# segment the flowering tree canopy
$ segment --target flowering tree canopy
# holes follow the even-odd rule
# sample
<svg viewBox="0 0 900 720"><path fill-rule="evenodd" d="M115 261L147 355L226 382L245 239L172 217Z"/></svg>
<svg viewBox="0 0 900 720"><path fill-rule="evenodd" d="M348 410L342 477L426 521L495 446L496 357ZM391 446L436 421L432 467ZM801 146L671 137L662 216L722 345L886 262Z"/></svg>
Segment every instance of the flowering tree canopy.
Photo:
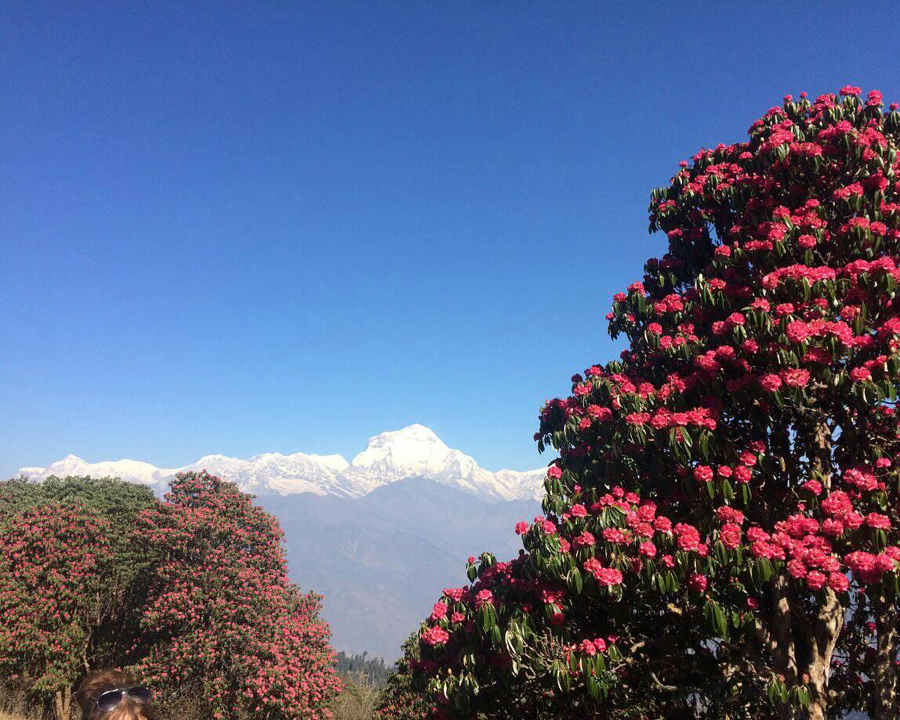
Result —
<svg viewBox="0 0 900 720"><path fill-rule="evenodd" d="M3 690L24 695L49 710L52 702L58 714L65 709L72 683L90 666L103 667L123 661L121 637L133 635L130 609L140 604L145 566L133 550L131 533L136 513L157 503L149 489L112 479L50 478L41 484L17 480L0 483L0 666L3 671Z"/></svg>
<svg viewBox="0 0 900 720"><path fill-rule="evenodd" d="M68 691L87 671L108 667L127 667L152 687L163 712L172 717L187 717L186 707L205 718L222 717L313 718L330 716L328 706L339 690L327 625L319 618L320 598L302 593L288 581L278 522L233 485L203 473L178 476L165 502L158 501L147 488L113 479L51 478L41 484L13 480L0 485L0 690L24 694L62 717L68 717Z"/></svg>
<svg viewBox="0 0 900 720"><path fill-rule="evenodd" d="M748 141L700 151L650 201L650 229L668 235L668 253L646 263L644 278L615 296L609 319L611 336L629 340L621 358L574 376L571 397L551 401L542 409L537 442L558 452L547 473L543 516L516 526L525 547L512 562L498 562L489 553L470 560L470 587L446 589L419 633L421 660L410 659L417 681L428 688L436 715L547 716L668 716L686 712L713 717L758 717L768 705L771 715L822 718L857 708L879 718L900 717L897 696L900 442L895 408L900 382L900 158L900 111L883 108L881 94L846 86L838 96L788 98L750 126Z"/></svg>
<svg viewBox="0 0 900 720"><path fill-rule="evenodd" d="M342 687L334 670L334 655L328 644L330 630L318 616L321 599L312 593L305 595L289 582L281 540L283 534L276 520L231 484L205 473L179 474L164 502L138 516L136 534L153 560L147 603L139 610L141 631L135 651L141 659L135 670L172 702L183 696L188 703L201 703L203 717L331 718L328 706Z"/></svg>
<svg viewBox="0 0 900 720"><path fill-rule="evenodd" d="M80 503L49 503L3 516L0 529L0 666L7 684L23 690L32 698L46 703L67 689L82 670L86 657L93 652L96 639L92 631L102 621L104 604L104 579L113 571L113 556L105 536L107 522Z"/></svg>

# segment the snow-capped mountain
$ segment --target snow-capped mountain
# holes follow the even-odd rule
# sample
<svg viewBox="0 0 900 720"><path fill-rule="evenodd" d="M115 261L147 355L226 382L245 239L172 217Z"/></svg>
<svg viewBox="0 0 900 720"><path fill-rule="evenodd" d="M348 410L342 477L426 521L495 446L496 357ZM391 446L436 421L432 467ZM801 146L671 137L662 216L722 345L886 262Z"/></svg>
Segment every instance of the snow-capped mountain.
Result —
<svg viewBox="0 0 900 720"><path fill-rule="evenodd" d="M90 463L71 453L61 460L55 462L45 468L35 467L20 468L18 475L37 481L51 476L64 477L68 476L115 477L128 481L153 487L162 486L178 471L158 468L148 463L124 459L117 461L103 461L96 463Z"/></svg>
<svg viewBox="0 0 900 720"><path fill-rule="evenodd" d="M157 492L162 492L177 472L206 470L238 485L242 490L255 493L287 495L305 493L353 498L364 497L377 488L405 478L416 477L426 479L492 500L541 499L543 490L544 469L523 472L504 470L492 472L479 467L473 458L444 444L433 431L422 425L414 424L400 430L382 433L370 439L366 448L349 463L340 455L293 454L265 453L245 460L221 455L208 455L187 466L171 469L158 468L148 463L128 460L90 463L72 454L44 468L32 467L22 468L19 474L36 481L55 475L61 477L69 475L100 477L110 476L152 487Z"/></svg>

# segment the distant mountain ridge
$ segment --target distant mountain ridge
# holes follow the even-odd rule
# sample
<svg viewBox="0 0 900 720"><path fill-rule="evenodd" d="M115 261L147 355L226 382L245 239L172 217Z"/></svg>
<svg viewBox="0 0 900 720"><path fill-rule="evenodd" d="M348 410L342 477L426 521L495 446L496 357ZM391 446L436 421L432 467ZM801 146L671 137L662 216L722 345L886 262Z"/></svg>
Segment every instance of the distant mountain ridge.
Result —
<svg viewBox="0 0 900 720"><path fill-rule="evenodd" d="M51 476L112 476L151 487L159 494L164 492L170 480L179 472L204 470L235 483L244 491L262 495L268 494L289 495L309 493L314 495L360 498L385 485L411 477L421 478L490 500L537 500L542 498L545 469L526 471L501 470L493 472L480 468L473 458L444 444L432 430L420 424L414 424L398 430L385 432L370 438L366 448L349 462L341 455L294 454L266 453L243 459L219 455L206 455L190 465L172 469L160 468L145 462L125 460L90 463L72 454L46 467L24 467L18 473L36 482Z"/></svg>

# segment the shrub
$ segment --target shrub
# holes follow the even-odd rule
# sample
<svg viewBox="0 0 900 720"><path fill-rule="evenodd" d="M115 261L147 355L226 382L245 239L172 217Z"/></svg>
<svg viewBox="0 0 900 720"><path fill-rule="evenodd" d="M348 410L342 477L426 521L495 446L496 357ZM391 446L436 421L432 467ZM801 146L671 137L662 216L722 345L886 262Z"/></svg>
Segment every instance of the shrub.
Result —
<svg viewBox="0 0 900 720"><path fill-rule="evenodd" d="M123 652L137 632L134 609L143 604L148 564L142 550L135 544L133 532L136 516L141 511L155 506L158 502L151 491L146 487L112 478L93 479L86 477L51 477L40 484L17 480L0 483L0 522L25 509L74 504L83 511L102 521L103 532L99 539L112 553L112 567L107 567L103 574L97 612L92 619L90 661L94 667L113 666L133 662Z"/></svg>
<svg viewBox="0 0 900 720"><path fill-rule="evenodd" d="M625 335L629 344L619 360L594 366L572 378L572 395L544 406L536 441L560 454L548 468L543 516L517 526L525 548L518 559L500 563L487 553L469 563L471 586L446 589L419 634L422 660L410 660L438 715L538 716L694 715L753 718L765 712L823 718L856 708L879 718L897 717L898 589L898 422L894 407L900 382L900 300L897 296L900 247L900 115L895 104L885 113L877 91L861 101L859 89L847 87L840 96L787 98L750 127L748 141L699 151L650 202L650 228L668 236L668 253L646 263L644 279L615 296L609 319L611 336ZM577 316L590 302L567 308Z"/></svg>

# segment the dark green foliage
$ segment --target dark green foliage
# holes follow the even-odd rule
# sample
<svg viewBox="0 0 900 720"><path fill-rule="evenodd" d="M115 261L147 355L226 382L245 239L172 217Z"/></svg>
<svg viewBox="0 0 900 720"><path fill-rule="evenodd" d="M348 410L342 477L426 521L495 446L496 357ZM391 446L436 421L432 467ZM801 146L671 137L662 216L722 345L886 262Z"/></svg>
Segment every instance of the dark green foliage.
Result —
<svg viewBox="0 0 900 720"><path fill-rule="evenodd" d="M0 521L8 513L45 504L49 502L67 502L78 501L104 518L110 525L110 541L121 561L121 570L133 574L134 555L129 536L137 513L154 505L157 501L149 488L110 477L99 479L71 476L64 478L52 476L41 483L29 482L23 479L14 479L0 483Z"/></svg>

